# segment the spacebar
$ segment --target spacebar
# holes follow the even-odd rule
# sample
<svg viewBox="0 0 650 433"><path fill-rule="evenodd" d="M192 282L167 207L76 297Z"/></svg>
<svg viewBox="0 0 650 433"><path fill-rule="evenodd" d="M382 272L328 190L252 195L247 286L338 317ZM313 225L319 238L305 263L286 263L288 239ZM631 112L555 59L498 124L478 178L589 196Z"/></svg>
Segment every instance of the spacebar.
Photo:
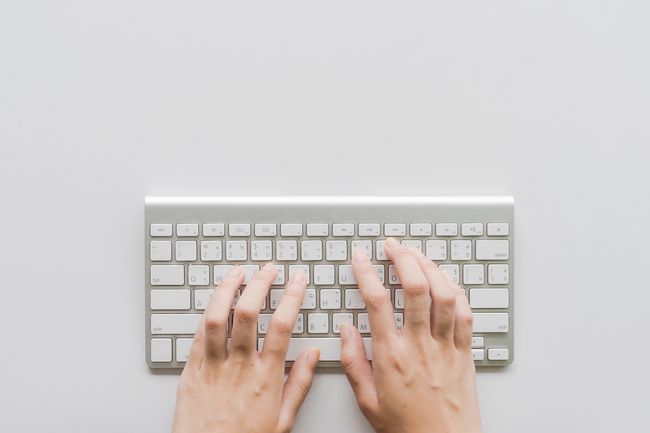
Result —
<svg viewBox="0 0 650 433"><path fill-rule="evenodd" d="M339 361L341 352L341 338L291 338L286 358L287 361L295 361L301 353L312 348L320 348L320 361ZM372 360L371 345L371 338L363 338L365 348L369 360ZM264 338L258 338L258 350L262 350L264 343Z"/></svg>

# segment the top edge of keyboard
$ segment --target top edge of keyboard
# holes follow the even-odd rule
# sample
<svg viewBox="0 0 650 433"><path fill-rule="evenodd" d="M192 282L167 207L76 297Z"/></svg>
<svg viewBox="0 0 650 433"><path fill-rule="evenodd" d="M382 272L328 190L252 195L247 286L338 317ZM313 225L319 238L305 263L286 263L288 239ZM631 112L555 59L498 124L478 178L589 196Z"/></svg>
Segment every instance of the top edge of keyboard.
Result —
<svg viewBox="0 0 650 433"><path fill-rule="evenodd" d="M460 205L465 204L489 204L514 205L514 196L502 195L504 196L145 196L145 204L149 206L162 205L231 205L242 204L299 205L338 204L361 205L385 205L418 204Z"/></svg>

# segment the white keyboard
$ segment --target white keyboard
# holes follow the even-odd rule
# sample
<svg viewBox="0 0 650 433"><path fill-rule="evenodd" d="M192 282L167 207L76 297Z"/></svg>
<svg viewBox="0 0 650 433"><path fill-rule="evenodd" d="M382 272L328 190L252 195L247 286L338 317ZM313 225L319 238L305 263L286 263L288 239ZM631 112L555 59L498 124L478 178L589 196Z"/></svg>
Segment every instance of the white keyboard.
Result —
<svg viewBox="0 0 650 433"><path fill-rule="evenodd" d="M179 368L184 366L195 329L214 289L234 264L241 265L246 275L244 285L265 262L273 261L278 271L258 320L258 348L262 347L268 322L282 295L285 282L294 272L305 272L308 280L307 290L291 341L287 360L289 364L306 348L321 347L321 366L339 366L340 348L339 327L340 323L353 323L362 333L368 354L372 358L369 320L350 265L351 252L359 248L365 250L371 258L379 278L391 292L395 320L399 328L404 323L403 308L404 298L399 279L383 248L386 237L392 236L411 247L417 248L448 272L466 291L474 317L473 357L477 366L501 366L513 361L513 256L514 202L512 197L145 197L145 271L146 361L151 368Z"/></svg>

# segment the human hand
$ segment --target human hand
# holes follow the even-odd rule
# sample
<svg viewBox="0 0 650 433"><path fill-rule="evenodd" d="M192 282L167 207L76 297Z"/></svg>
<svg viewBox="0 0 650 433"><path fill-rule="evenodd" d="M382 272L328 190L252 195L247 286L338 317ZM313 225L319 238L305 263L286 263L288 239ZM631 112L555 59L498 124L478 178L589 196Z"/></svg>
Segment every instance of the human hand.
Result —
<svg viewBox="0 0 650 433"><path fill-rule="evenodd" d="M173 433L286 433L291 430L297 413L311 385L319 354L318 349L312 349L301 354L295 362L285 383L284 376L285 359L291 335L305 291L306 279L303 273L296 273L289 282L279 305L271 319L262 352L257 352L257 323L259 311L277 271L268 263L252 278L236 304L233 321L231 344L227 348L228 318L235 294L242 284L243 270L235 266L215 291L199 325L179 385L173 427Z"/></svg>
<svg viewBox="0 0 650 433"><path fill-rule="evenodd" d="M356 279L366 304L372 333L372 367L367 360L361 336L354 326L348 325L342 329L342 348L341 361L363 414L378 433L473 433L481 431L480 418L475 380L475 367L471 356L472 316L469 305L462 289L419 251L409 250L392 238L388 238L385 244L385 252L394 264L404 290L404 327L400 334L397 330L389 295L377 277L365 252L355 252L352 263Z"/></svg>

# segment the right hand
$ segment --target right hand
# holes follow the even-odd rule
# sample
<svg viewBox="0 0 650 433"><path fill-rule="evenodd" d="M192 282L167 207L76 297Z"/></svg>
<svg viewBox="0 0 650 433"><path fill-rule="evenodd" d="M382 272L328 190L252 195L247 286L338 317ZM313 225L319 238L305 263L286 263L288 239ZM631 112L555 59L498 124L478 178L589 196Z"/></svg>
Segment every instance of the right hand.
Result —
<svg viewBox="0 0 650 433"><path fill-rule="evenodd" d="M355 252L352 263L356 279L366 304L372 331L372 367L366 358L363 342L358 330L349 324L341 329L343 347L341 361L354 392L361 410L377 433L475 433L481 431L480 417L475 379L475 369L471 354L472 326L472 314L463 290L420 252L408 249L392 238L387 238L385 252L394 264L404 290L404 327L400 334L397 330L389 295L377 276L366 254L359 251Z"/></svg>

